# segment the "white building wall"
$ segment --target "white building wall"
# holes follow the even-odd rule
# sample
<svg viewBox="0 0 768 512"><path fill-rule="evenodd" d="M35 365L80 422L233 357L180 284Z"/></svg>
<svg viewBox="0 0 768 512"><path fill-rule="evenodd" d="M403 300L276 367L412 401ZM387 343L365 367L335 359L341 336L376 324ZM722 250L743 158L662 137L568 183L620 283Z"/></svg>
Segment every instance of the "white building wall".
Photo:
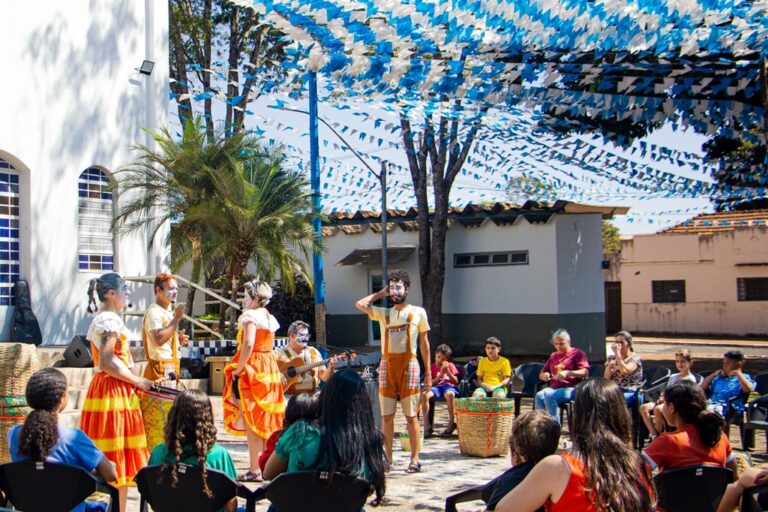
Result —
<svg viewBox="0 0 768 512"><path fill-rule="evenodd" d="M765 321L766 301L737 301L737 278L768 277L768 228L744 228L733 231L709 235L687 234L665 235L639 235L622 243L618 276L622 284L622 313L624 326L631 331L739 335L768 333L768 327ZM686 303L652 303L652 284L653 280L685 280Z"/></svg>
<svg viewBox="0 0 768 512"><path fill-rule="evenodd" d="M559 313L582 313L605 312L605 305L601 265L602 259L602 244L595 242L602 240L601 219L599 214L558 215L554 218L557 244L556 250L557 262L556 287L558 304L557 309Z"/></svg>
<svg viewBox="0 0 768 512"><path fill-rule="evenodd" d="M520 217L511 225L498 226L488 219L479 227L466 228L458 223L449 231L446 246L446 278L443 299L444 314L557 314L557 284L555 240L555 225L554 216L546 223L532 224ZM453 259L454 254L485 252L518 251L529 250L529 265L515 265L454 268Z"/></svg>
<svg viewBox="0 0 768 512"><path fill-rule="evenodd" d="M78 176L88 167L97 166L113 172L134 159L131 144L153 144L141 128L167 125L168 73L168 2L156 0L117 2L106 0L29 1L16 0L3 3L3 28L0 34L3 67L0 82L0 156L15 165L22 175L22 277L30 281L33 308L41 324L45 343L68 343L73 335L84 332L91 318L85 313L87 281L98 274L79 271L77 258ZM116 270L124 275L150 275L165 268L167 253L162 243L148 249L145 232L117 241ZM8 340L13 308L0 307L1 340ZM142 309L151 291L135 287L135 306ZM151 77L135 71L145 58L156 63Z"/></svg>

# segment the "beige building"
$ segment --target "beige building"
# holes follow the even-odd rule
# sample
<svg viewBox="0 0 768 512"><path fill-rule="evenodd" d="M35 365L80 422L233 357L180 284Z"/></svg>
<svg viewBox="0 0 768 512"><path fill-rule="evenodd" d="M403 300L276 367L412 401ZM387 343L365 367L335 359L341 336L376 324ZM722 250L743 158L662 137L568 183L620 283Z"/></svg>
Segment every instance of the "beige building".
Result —
<svg viewBox="0 0 768 512"><path fill-rule="evenodd" d="M768 335L768 210L704 214L656 234L635 236L622 241L620 253L609 258L609 268L605 269L607 315L609 328L619 325L631 331L658 333L735 335ZM611 301L611 296L620 298L620 318L617 309L618 300Z"/></svg>

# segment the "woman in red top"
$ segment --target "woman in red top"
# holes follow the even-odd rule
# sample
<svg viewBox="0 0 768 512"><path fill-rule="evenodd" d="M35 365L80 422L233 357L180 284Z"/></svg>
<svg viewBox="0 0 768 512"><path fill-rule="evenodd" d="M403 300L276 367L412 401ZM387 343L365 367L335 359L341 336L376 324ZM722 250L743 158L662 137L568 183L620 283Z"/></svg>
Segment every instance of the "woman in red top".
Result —
<svg viewBox="0 0 768 512"><path fill-rule="evenodd" d="M655 507L647 466L631 446L631 419L620 387L607 379L597 378L587 380L577 385L574 395L571 439L574 446L569 454L547 456L533 468L524 481L504 497L496 507L496 512L532 512L543 505L548 512L651 512Z"/></svg>
<svg viewBox="0 0 768 512"><path fill-rule="evenodd" d="M663 434L653 440L642 453L654 469L657 468L662 471L672 468L706 464L720 466L728 465L731 469L736 470L732 449L728 439L723 430L724 421L717 413L707 410L705 394L697 384L685 380L666 389L664 396L668 414L673 426L677 427L676 431Z"/></svg>

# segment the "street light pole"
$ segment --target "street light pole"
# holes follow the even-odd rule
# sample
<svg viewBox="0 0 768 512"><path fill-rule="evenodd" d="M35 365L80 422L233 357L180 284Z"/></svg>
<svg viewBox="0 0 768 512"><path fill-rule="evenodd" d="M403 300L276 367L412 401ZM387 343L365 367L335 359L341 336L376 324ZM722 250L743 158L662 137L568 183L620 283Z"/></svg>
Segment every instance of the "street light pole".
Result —
<svg viewBox="0 0 768 512"><path fill-rule="evenodd" d="M315 234L318 242L322 242L322 227L319 215L321 211L320 180L319 149L318 115L317 76L315 71L308 71L310 135L310 182L313 193L313 223ZM319 251L314 251L312 256L313 264L314 297L315 307L315 328L318 346L326 346L325 299L325 286L323 272L323 259Z"/></svg>
<svg viewBox="0 0 768 512"><path fill-rule="evenodd" d="M382 160L381 163L381 170L378 177L380 182L382 192L381 199L381 227L382 231L381 236L381 244L382 276L382 282L383 286L388 286L388 280L387 243L387 192L387 163ZM382 299L384 307L387 307L387 296Z"/></svg>

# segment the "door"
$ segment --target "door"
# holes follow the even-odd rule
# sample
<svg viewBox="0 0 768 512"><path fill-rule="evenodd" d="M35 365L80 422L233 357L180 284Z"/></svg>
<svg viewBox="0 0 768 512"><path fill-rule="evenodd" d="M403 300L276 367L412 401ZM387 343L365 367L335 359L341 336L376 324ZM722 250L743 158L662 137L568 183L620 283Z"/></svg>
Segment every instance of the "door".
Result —
<svg viewBox="0 0 768 512"><path fill-rule="evenodd" d="M615 282L605 282L605 312L606 332L610 334L622 330L622 315L621 284L620 280Z"/></svg>

